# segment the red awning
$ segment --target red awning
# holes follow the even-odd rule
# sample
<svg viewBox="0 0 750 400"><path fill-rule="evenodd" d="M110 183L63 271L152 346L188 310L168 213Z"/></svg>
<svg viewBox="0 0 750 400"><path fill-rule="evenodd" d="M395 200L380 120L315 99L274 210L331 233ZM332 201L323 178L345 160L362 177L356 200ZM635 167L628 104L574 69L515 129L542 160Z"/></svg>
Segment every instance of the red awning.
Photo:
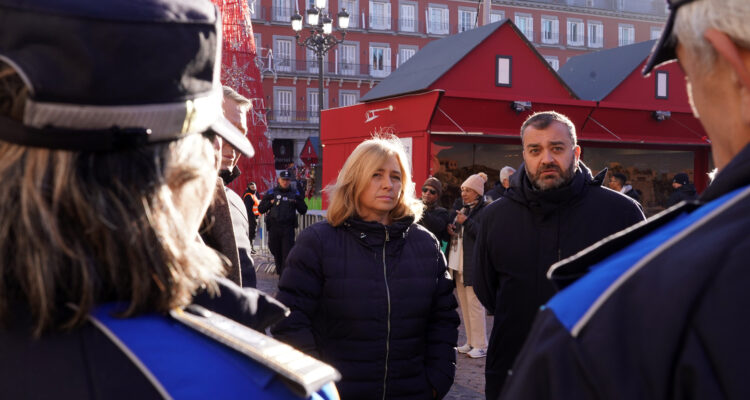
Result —
<svg viewBox="0 0 750 400"><path fill-rule="evenodd" d="M654 111L648 110L631 110L608 108L597 108L588 118L584 126L578 133L579 140L631 143L658 144L709 145L706 134L699 121L690 114L682 112L672 112L670 116L660 121L654 115Z"/></svg>

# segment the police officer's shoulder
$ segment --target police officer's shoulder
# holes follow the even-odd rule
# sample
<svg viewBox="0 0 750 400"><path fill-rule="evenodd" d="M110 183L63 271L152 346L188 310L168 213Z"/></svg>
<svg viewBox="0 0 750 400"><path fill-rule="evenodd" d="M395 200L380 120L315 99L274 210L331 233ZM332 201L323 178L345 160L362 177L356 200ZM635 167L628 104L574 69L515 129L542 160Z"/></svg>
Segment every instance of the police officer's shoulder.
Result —
<svg viewBox="0 0 750 400"><path fill-rule="evenodd" d="M341 376L335 368L303 353L290 346L216 313L209 311L199 305L191 305L183 309L175 309L169 313L176 321L204 335L229 347L281 375L291 390L307 398L320 390L327 384L339 380Z"/></svg>

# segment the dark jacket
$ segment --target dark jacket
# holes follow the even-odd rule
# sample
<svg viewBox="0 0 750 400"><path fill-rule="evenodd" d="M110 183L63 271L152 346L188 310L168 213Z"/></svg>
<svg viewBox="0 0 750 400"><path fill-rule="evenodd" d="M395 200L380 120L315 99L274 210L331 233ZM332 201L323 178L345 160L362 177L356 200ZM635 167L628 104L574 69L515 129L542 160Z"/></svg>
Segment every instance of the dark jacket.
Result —
<svg viewBox="0 0 750 400"><path fill-rule="evenodd" d="M666 209L682 201L695 200L697 197L697 193L695 188L693 184L684 184L672 192L669 197L666 204Z"/></svg>
<svg viewBox="0 0 750 400"><path fill-rule="evenodd" d="M307 205L298 191L291 188L283 189L279 185L266 192L259 204L258 209L261 214L266 214L265 219L267 230L276 230L293 229L298 226L297 217L297 213L304 215L307 211Z"/></svg>
<svg viewBox="0 0 750 400"><path fill-rule="evenodd" d="M485 193L484 197L490 202L496 200L503 195L506 189L505 188L502 184L502 182L497 182L494 187Z"/></svg>
<svg viewBox="0 0 750 400"><path fill-rule="evenodd" d="M441 398L452 385L455 369L458 318L452 283L447 276L444 258L434 237L409 217L386 226L351 218L337 228L325 222L319 222L301 232L296 244L290 253L285 271L280 280L277 299L292 309L291 315L271 329L274 336L336 367L342 374L342 380L336 384L343 399L394 399L431 399L433 387Z"/></svg>
<svg viewBox="0 0 750 400"><path fill-rule="evenodd" d="M464 286L473 286L474 282L474 276L475 250L476 236L479 230L480 220L480 213L488 203L483 202L480 195L479 202L476 207L472 208L468 211L467 218L461 226L463 238L463 282ZM451 221L454 221L457 211L451 212Z"/></svg>
<svg viewBox="0 0 750 400"><path fill-rule="evenodd" d="M605 237L645 219L639 205L633 199L600 185L607 170L600 172L595 179L585 164L581 163L570 184L558 189L542 192L533 188L523 166L511 177L511 186L502 197L485 208L477 238L474 291L481 302L495 318L489 344L486 366L488 391L499 390L530 329L536 312L556 291L546 277L547 271L552 264L572 255Z"/></svg>
<svg viewBox="0 0 750 400"><path fill-rule="evenodd" d="M550 300L544 311L540 312L503 395L507 399L750 399L750 388L747 384L747 359L750 352L750 321L746 317L750 304L747 288L750 277L747 258L750 251L750 144L722 169L697 202L666 211L622 235L614 237L564 264L556 265L552 276L558 286L567 288Z"/></svg>
<svg viewBox="0 0 750 400"><path fill-rule="evenodd" d="M438 240L445 241L450 240L447 230L447 226L451 221L448 210L442 207L435 205L425 208L422 218L418 223L426 228L436 236Z"/></svg>
<svg viewBox="0 0 750 400"><path fill-rule="evenodd" d="M256 287L257 282L255 272L253 260L251 256L250 230L250 226L246 209L244 203L238 194L231 189L225 188L226 195L237 249L240 263L240 272L242 275L242 286L247 287Z"/></svg>
<svg viewBox="0 0 750 400"><path fill-rule="evenodd" d="M37 339L32 338L30 314L20 301L11 305L9 321L0 330L0 386L3 398L14 399L159 399L163 398L151 380L112 338L90 322L67 332L47 332ZM262 332L269 325L284 317L285 307L261 292L244 290L224 278L217 282L222 296L212 298L204 293L197 296L195 303L241 322ZM268 368L243 356L236 358L234 351L195 331L209 352L225 352L224 356L243 374L245 394L250 398L276 394L283 398L293 398L290 391L283 386L283 381ZM207 389L202 384L227 385L234 381L230 378L213 375L192 367L181 369L176 363L172 375L195 380L191 387ZM178 353L180 344L166 343L158 335L145 340L153 340L153 351L165 359ZM171 320L169 325L181 331L190 330ZM169 319L169 317L152 314L148 318ZM135 319L123 319L121 324L128 324ZM200 361L201 357L196 355L194 361ZM63 307L61 313L69 312ZM192 395L199 396L196 390Z"/></svg>
<svg viewBox="0 0 750 400"><path fill-rule="evenodd" d="M640 194L638 190L629 185L624 186L625 190L624 194L634 199L635 201L640 203Z"/></svg>

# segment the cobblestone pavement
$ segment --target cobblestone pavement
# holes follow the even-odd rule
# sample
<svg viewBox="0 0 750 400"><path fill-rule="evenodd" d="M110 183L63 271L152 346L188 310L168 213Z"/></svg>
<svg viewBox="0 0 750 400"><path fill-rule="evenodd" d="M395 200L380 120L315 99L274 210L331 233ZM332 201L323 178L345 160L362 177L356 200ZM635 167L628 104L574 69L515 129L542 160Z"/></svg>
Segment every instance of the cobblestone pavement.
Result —
<svg viewBox="0 0 750 400"><path fill-rule="evenodd" d="M485 382L484 375L485 358L476 359L472 359L463 354L458 354L457 363L457 371L453 386L445 398L452 400L484 399L484 386ZM277 291L278 277L273 273L265 272L266 266L272 262L272 258L263 251L253 257L256 264L260 267L260 271L256 272L258 289L275 296ZM463 323L459 328L459 337L458 344L462 346L466 341ZM487 324L488 336L492 325L492 317L487 317Z"/></svg>

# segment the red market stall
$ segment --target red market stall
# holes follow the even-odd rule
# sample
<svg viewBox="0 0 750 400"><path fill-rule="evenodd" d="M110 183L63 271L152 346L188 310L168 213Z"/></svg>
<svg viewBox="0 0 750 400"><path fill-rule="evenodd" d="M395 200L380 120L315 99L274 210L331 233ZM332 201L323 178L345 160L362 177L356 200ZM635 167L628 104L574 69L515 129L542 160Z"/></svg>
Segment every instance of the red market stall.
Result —
<svg viewBox="0 0 750 400"><path fill-rule="evenodd" d="M482 171L490 177L488 188L498 179L499 170L506 165L516 167L522 162L519 128L529 114L537 111L554 110L567 115L576 125L586 164L595 172L613 162L631 162L627 153L635 151L678 152L680 161L688 152L693 156L690 161L691 170L702 165L692 159L706 157L705 135L696 119L682 114L688 111L687 98L677 85L680 79L672 66L661 67L671 73L669 87L672 93L668 100L654 105L637 98L628 101L628 92L645 91L640 85L648 86L648 94L654 95L653 78L628 81L625 74L599 99L577 94L586 91L572 85L554 71L510 21L505 20L430 43L361 99L364 103L322 112L323 184L332 184L345 160L357 144L376 133L387 132L397 135L408 148L415 184L420 185L431 174L441 180L446 188L441 201L446 207L458 196L460 183L471 174ZM671 111L673 117L658 121L655 111ZM630 74L645 60L646 52L643 59L630 62ZM583 88L592 83L582 80L573 82Z"/></svg>

